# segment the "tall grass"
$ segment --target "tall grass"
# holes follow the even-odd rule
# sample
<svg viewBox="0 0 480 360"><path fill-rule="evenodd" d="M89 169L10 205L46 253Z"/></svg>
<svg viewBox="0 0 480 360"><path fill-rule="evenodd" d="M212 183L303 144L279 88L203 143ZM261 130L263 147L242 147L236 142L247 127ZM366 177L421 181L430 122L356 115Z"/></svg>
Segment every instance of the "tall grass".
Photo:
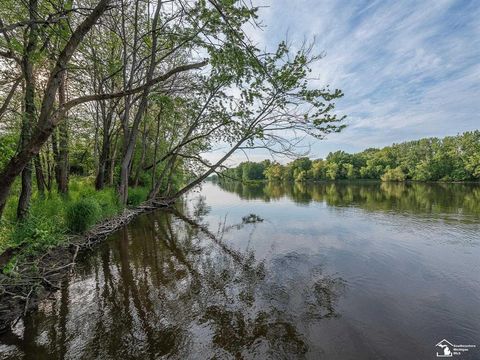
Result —
<svg viewBox="0 0 480 360"><path fill-rule="evenodd" d="M99 220L101 216L101 207L95 199L89 198L83 198L79 200L74 202L73 202L67 207L66 214L66 221L68 230L73 233L81 233L87 230Z"/></svg>
<svg viewBox="0 0 480 360"><path fill-rule="evenodd" d="M142 187L139 187L135 188L129 189L127 203L127 205L132 206L137 206L146 200L148 195L149 189L147 188Z"/></svg>

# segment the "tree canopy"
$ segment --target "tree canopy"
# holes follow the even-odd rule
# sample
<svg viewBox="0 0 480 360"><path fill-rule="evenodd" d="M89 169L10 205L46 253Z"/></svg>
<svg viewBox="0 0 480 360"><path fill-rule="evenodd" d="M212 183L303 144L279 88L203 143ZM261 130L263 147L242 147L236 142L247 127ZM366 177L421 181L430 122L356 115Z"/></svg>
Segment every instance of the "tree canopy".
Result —
<svg viewBox="0 0 480 360"><path fill-rule="evenodd" d="M259 163L245 162L222 173L227 179L285 181L307 181L353 179L374 179L386 181L403 181L407 179L422 181L478 181L480 177L480 130L466 132L461 135L446 137L442 139L434 138L428 138L396 144L379 149L370 148L358 153L352 154L342 151L331 152L325 159L310 160L304 156L284 165L277 162L265 161ZM254 173L249 169L256 168Z"/></svg>

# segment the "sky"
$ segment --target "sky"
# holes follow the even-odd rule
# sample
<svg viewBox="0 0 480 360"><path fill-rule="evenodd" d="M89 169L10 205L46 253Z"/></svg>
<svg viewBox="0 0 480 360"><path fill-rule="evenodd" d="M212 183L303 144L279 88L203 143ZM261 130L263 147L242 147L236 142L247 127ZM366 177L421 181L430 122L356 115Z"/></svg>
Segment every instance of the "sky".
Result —
<svg viewBox="0 0 480 360"><path fill-rule="evenodd" d="M325 140L305 139L305 145L311 147L309 157L314 158L323 158L331 151L341 150L355 152L371 147L381 147L400 142L433 136L442 137L480 128L480 1L452 0L391 1L381 0L258 0L253 3L260 6L259 17L264 29L246 30L250 38L260 49L274 49L278 42L287 39L293 49L305 40L315 39L315 50L326 54L313 68L313 75L319 79L317 84L341 89L345 94L343 98L337 101L337 112L347 116L347 128L339 134L329 134ZM234 164L244 160L258 161L270 157L265 151L253 150L246 153L236 153L229 163ZM216 152L207 156L212 161L223 151L221 145Z"/></svg>

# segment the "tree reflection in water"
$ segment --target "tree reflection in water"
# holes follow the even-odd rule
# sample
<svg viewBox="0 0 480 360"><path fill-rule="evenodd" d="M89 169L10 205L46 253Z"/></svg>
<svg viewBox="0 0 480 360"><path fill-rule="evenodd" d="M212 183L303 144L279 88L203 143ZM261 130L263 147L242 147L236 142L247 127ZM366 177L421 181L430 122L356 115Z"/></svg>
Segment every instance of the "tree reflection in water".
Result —
<svg viewBox="0 0 480 360"><path fill-rule="evenodd" d="M54 299L42 302L37 312L30 315L9 334L1 339L13 356L24 353L37 359L69 358L110 359L159 358L165 356L173 358L303 358L310 352L303 333L309 322L338 316L335 307L346 285L340 277L325 274L318 256L295 253L276 258L268 265L256 258L253 251L241 252L222 240L221 234L212 233L202 219L209 211L202 197L190 213L183 209L170 212L157 212L143 216L114 236L93 253L85 254L73 279L67 279L62 290L54 295ZM241 226L256 226L248 221L238 227L232 226L222 231L234 231Z"/></svg>
<svg viewBox="0 0 480 360"><path fill-rule="evenodd" d="M268 202L286 197L299 204L308 204L312 202L325 202L329 205L337 207L346 206L357 206L368 211L390 211L410 213L423 215L432 213L441 214L467 214L478 218L480 213L480 188L477 183L468 184L454 183L420 183L416 182L402 183L366 181L307 183L265 183L245 184L230 181L217 183L225 191L236 193L241 199L261 199Z"/></svg>

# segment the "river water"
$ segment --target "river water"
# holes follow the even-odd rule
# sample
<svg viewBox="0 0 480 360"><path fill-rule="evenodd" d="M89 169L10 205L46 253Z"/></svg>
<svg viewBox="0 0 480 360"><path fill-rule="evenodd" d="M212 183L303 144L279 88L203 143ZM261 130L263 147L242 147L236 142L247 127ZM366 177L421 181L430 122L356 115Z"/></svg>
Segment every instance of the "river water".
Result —
<svg viewBox="0 0 480 360"><path fill-rule="evenodd" d="M455 184L332 183L308 185L260 184L218 184L207 182L173 211L158 211L141 216L81 258L74 274L64 282L62 289L40 304L39 309L17 323L11 332L0 337L0 358L51 359L408 359L434 359L445 348L435 345L445 338L450 344L475 345L454 359L480 359L480 186Z"/></svg>

